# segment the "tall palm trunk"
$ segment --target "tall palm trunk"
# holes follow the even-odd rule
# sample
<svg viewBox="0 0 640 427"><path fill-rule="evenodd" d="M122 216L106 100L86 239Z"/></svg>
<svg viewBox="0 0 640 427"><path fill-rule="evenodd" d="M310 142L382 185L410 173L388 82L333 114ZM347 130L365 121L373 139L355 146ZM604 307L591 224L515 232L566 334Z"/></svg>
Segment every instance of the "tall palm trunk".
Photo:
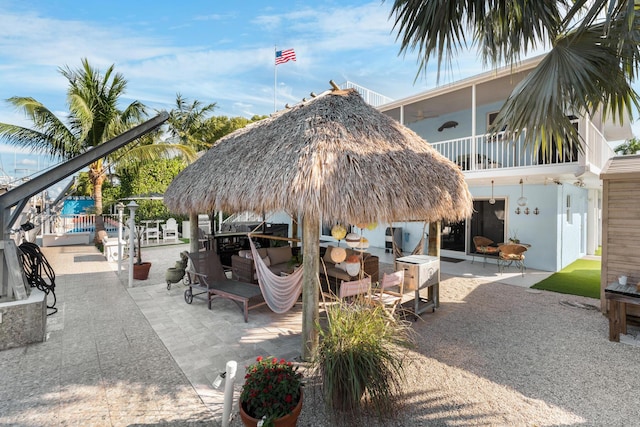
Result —
<svg viewBox="0 0 640 427"><path fill-rule="evenodd" d="M89 170L89 178L93 188L92 192L92 196L94 200L95 211L96 217L94 243L101 243L101 236L105 230L102 214L103 205L102 194L102 186L105 179L105 171L102 165L102 161L98 161L90 165Z"/></svg>

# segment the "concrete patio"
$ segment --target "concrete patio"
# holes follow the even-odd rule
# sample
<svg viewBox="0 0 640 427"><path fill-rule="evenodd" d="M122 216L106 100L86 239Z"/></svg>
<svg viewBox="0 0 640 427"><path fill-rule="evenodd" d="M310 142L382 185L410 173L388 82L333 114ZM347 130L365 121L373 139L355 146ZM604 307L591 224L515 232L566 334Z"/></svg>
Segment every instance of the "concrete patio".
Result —
<svg viewBox="0 0 640 427"><path fill-rule="evenodd" d="M0 352L3 379L0 385L0 424L25 426L58 425L220 425L223 396L212 384L229 360L237 360L240 379L244 368L259 355L272 355L292 359L300 356L300 303L286 315L276 315L265 306L249 311L249 323L244 323L239 308L229 300L215 300L211 311L204 300L195 299L191 305L184 302L184 284L173 284L169 291L163 277L166 268L173 266L187 244L144 248L143 258L153 263L150 278L128 287L126 270L117 276L117 263L109 263L93 246L45 247L43 251L55 270L59 313L48 318L48 340L43 343ZM441 296L445 306L433 313L427 313L415 324L418 331L424 330L433 337L454 308L443 293L462 294L470 285L481 283L501 294L517 293L527 300L554 303L567 298L592 305L595 300L529 290L529 286L550 274L528 270L523 278L515 269L500 275L495 264L443 261ZM585 321L598 328L597 339L601 346L614 354L622 350L633 360L640 360L637 348L608 342L606 338L606 317L591 311ZM392 255L373 249L383 263L390 263Z"/></svg>

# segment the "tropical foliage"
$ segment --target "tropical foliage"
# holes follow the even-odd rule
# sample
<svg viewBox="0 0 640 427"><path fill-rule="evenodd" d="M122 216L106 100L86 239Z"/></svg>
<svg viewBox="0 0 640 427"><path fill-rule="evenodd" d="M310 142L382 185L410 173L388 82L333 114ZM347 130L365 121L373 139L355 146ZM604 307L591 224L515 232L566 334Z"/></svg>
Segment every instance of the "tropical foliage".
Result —
<svg viewBox="0 0 640 427"><path fill-rule="evenodd" d="M121 198L133 195L163 194L166 189L171 182L185 166L186 162L179 158L161 159L148 162L133 170L124 170L119 173L120 183L119 189L120 193L117 198ZM136 201L140 205L136 212L137 219L158 219L165 220L175 216L170 213L164 204L162 200L147 200L141 199Z"/></svg>
<svg viewBox="0 0 640 427"><path fill-rule="evenodd" d="M427 64L433 59L437 60L438 77L443 66L450 67L455 56L467 48L476 48L485 64L494 67L503 64L514 65L534 49L549 48L548 52L536 68L514 90L498 114L493 129L498 130L505 128L516 136L526 129L525 137L526 143L542 149L543 154L550 149L552 141L557 141L560 150L563 139L583 147L576 129L571 124L570 115L576 113L594 114L601 109L620 122L631 117L632 107L638 107L639 96L630 84L635 81L640 60L639 41L640 18L636 2L631 0L459 0L446 2L430 0L395 0L392 10L402 53L418 51L420 70L426 72Z"/></svg>
<svg viewBox="0 0 640 427"><path fill-rule="evenodd" d="M40 102L30 97L13 97L8 100L16 109L23 111L34 127L30 128L0 122L0 138L7 143L28 148L34 152L45 153L56 159L67 160L103 143L140 123L145 117L145 106L136 100L120 110L119 103L126 89L127 83L122 74L114 72L114 65L110 66L103 75L90 65L87 59L83 59L81 68L75 70L68 67L62 68L60 72L68 81L67 100L69 115L63 119L56 116ZM156 158L181 155L190 160L196 156L191 148L176 144L161 144L153 135L139 139L137 146L126 147L105 158L98 159L90 165L88 174L97 213L102 213L103 204L102 195L102 186L112 163L117 162L129 164ZM102 223L98 221L96 231L102 230Z"/></svg>
<svg viewBox="0 0 640 427"><path fill-rule="evenodd" d="M176 94L176 107L171 110L167 122L169 134L173 140L181 144L190 146L196 151L200 151L209 147L207 128L205 124L208 118L208 114L212 112L216 107L216 103L204 104L197 100L190 102L180 94Z"/></svg>
<svg viewBox="0 0 640 427"><path fill-rule="evenodd" d="M637 138L633 138L618 146L613 150L617 153L621 155L631 155L635 154L640 151L640 140L636 139Z"/></svg>

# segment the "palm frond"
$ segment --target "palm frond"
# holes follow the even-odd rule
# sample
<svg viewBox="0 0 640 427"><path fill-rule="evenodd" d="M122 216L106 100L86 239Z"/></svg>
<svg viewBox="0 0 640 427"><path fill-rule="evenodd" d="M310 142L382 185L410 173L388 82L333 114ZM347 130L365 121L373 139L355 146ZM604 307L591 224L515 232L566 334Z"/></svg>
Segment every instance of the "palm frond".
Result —
<svg viewBox="0 0 640 427"><path fill-rule="evenodd" d="M400 53L417 50L419 59L419 71L426 71L427 62L433 57L437 58L438 78L443 65L449 67L454 56L463 48L475 46L479 49L483 62L494 66L502 62L513 64L519 60L522 54L553 37L558 33L562 17L559 8L565 6L567 1L487 0L458 0L445 2L414 0L395 0L391 13L394 18L394 30L398 31L398 38L401 43Z"/></svg>
<svg viewBox="0 0 640 427"><path fill-rule="evenodd" d="M60 119L41 103L30 97L12 97L7 100L18 110L23 111L33 124L33 129L4 123L0 124L0 138L9 144L28 148L35 152L42 152L55 157L66 158L75 154L74 141L76 137L73 133Z"/></svg>
<svg viewBox="0 0 640 427"><path fill-rule="evenodd" d="M622 121L631 114L632 107L640 105L638 96L631 86L627 75L621 65L615 46L609 45L602 38L602 27L594 26L588 31L581 30L578 36L572 33L558 38L554 47L539 64L536 69L517 86L502 108L494 124L493 130L501 129L505 126L516 136L526 129L525 144L546 147L551 140L560 142L566 137L570 143L575 143L581 146L578 135L567 116L570 112L594 114L600 108L613 113L618 121Z"/></svg>

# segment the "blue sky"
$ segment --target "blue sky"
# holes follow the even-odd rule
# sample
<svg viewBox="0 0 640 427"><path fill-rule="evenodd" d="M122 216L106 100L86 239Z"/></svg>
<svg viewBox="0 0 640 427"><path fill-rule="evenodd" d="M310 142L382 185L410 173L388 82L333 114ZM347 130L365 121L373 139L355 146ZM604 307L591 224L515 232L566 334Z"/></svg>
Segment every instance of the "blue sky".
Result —
<svg viewBox="0 0 640 427"><path fill-rule="evenodd" d="M0 122L28 125L23 116L11 108L4 100L12 96L32 96L62 117L66 111L65 96L68 81L58 72L61 67L79 68L81 59L87 57L91 65L104 71L110 64L129 81L124 102L139 100L151 109L172 109L177 92L190 100L218 103L214 115L243 116L272 113L274 105L274 47L295 49L297 60L277 67L277 108L282 108L287 103L296 103L311 92L320 92L330 88L329 79L339 84L348 80L394 99L405 97L436 86L436 73L432 68L415 80L418 68L416 53L399 56L399 45L389 15L393 0L291 1L113 1L0 0ZM15 153L15 148L0 145L1 167L12 176L15 169L28 170L41 167L49 161ZM446 83L484 71L475 53L460 56L452 69L439 83Z"/></svg>
<svg viewBox="0 0 640 427"><path fill-rule="evenodd" d="M112 1L108 2L39 0L27 1L1 0L0 8L0 121L28 125L23 116L4 101L11 96L32 96L62 117L67 110L65 103L66 80L59 72L59 67L79 68L81 59L87 57L94 67L104 70L112 64L129 81L125 101L140 100L153 110L173 108L177 92L190 99L217 103L216 115L246 116L272 113L274 105L274 47L295 49L297 61L279 65L277 71L277 108L297 102L313 91L320 92L330 88L329 79L339 84L348 80L395 99L401 98L434 86L436 81L428 74L414 82L418 68L416 55L401 57L389 17L392 2L353 0L314 2L310 1ZM15 155L13 147L0 146L0 159L6 172L13 175L13 169L34 169L39 165L34 156ZM453 80L483 71L472 56L466 63L462 58Z"/></svg>

